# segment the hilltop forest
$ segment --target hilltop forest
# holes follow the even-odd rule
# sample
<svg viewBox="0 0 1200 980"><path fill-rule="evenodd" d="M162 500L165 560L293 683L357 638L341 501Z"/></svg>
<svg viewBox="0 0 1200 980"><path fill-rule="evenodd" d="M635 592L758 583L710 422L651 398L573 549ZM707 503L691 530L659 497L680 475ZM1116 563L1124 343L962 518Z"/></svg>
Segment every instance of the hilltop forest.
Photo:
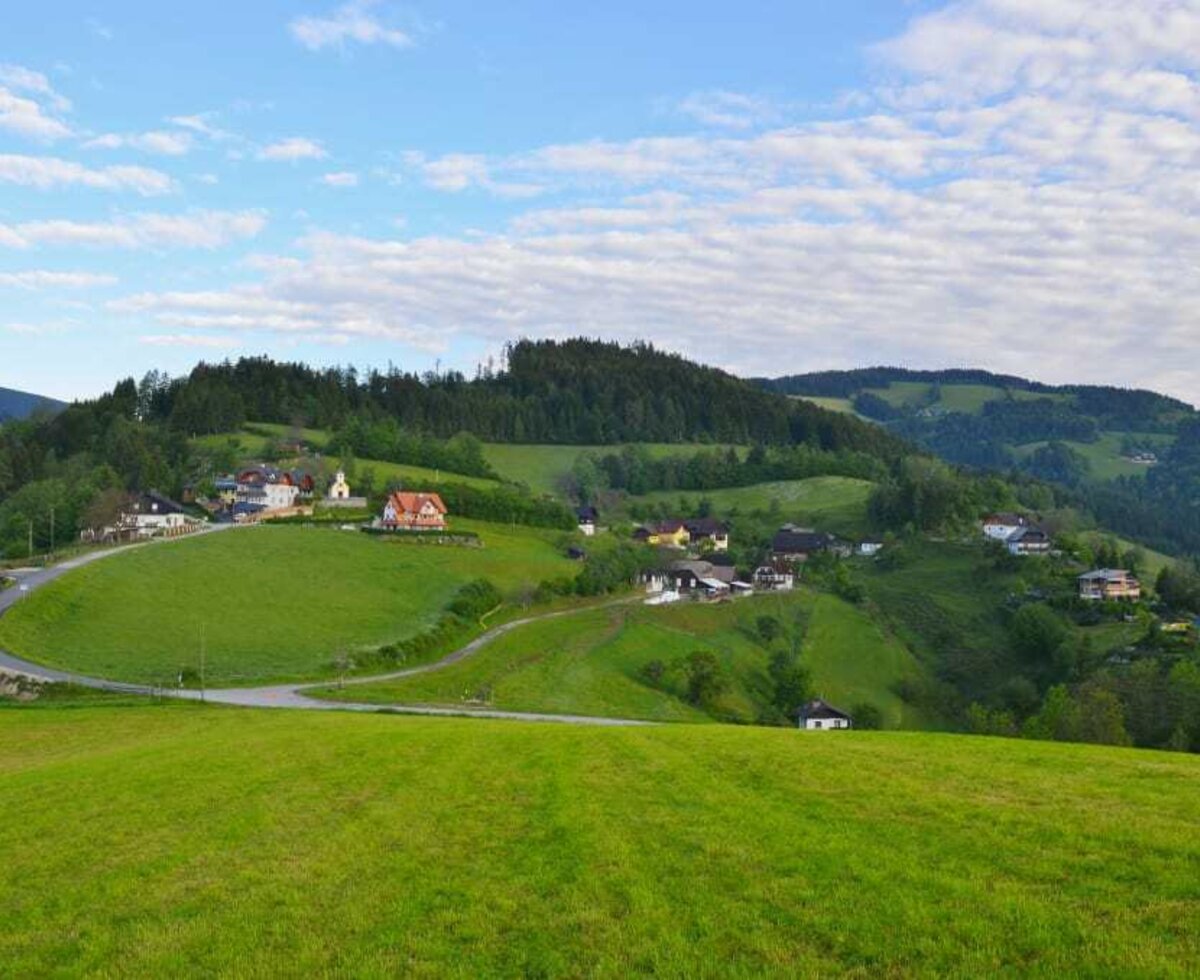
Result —
<svg viewBox="0 0 1200 980"><path fill-rule="evenodd" d="M1185 402L1145 390L1079 385L1052 386L1017 377L976 370L921 371L880 367L849 371L830 371L755 381L760 388L853 413L956 464L1012 474L1019 472L1069 489L1074 500L1110 528L1169 554L1200 555L1200 414Z"/></svg>

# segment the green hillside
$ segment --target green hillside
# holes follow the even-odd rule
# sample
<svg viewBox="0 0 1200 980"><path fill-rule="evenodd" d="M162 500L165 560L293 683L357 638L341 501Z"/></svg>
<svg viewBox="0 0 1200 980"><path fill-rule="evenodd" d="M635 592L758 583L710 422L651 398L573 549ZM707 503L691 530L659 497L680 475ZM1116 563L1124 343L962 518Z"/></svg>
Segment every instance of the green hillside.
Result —
<svg viewBox="0 0 1200 980"><path fill-rule="evenodd" d="M267 526L239 528L131 551L83 567L40 589L0 619L0 646L38 662L108 678L145 683L173 682L180 669L198 670L201 632L205 635L207 681L212 686L328 674L335 650L371 648L410 636L433 626L458 587L483 576L504 590L576 573L579 566L563 557L552 533L454 519L454 528L479 532L483 547L440 546L380 538L328 528Z"/></svg>
<svg viewBox="0 0 1200 980"><path fill-rule="evenodd" d="M851 535L864 533L868 528L867 505L873 486L870 482L846 477L829 476L790 481L779 481L748 486L700 491L660 491L632 498L634 504L658 504L673 507L681 503L684 511L694 510L702 500L708 501L715 513L726 515L733 511L745 513L760 511L771 514L779 521L790 521L813 525L832 531Z"/></svg>
<svg viewBox="0 0 1200 980"><path fill-rule="evenodd" d="M538 445L489 443L484 446L485 459L504 480L525 484L535 491L552 494L560 494L562 481L582 454L615 452L620 447L609 445ZM724 449L729 447L683 443L638 443L637 445L656 457L687 454L700 449Z"/></svg>
<svg viewBox="0 0 1200 980"><path fill-rule="evenodd" d="M608 730L514 723L168 706L160 709L0 710L0 960L11 975L128 975L579 976L946 976L1039 975L1188 977L1200 970L1200 940L1196 931L1200 760L1182 755L936 735L829 734L703 726Z"/></svg>
<svg viewBox="0 0 1200 980"><path fill-rule="evenodd" d="M723 605L622 606L531 624L513 631L450 668L405 679L326 692L328 696L381 703L483 703L504 709L641 718L662 721L760 721L769 709L771 681L767 671L770 647L755 636L756 618L769 615L789 627L799 615L809 619L800 641L800 661L810 673L813 692L845 706L869 702L881 710L886 727L921 727L929 721L895 695L894 686L904 678L920 678L923 669L899 643L882 633L862 611L832 596L798 592L786 595L766 595ZM729 689L711 704L689 704L679 683L650 681L644 671L654 661L667 665L701 649L716 655L729 681Z"/></svg>

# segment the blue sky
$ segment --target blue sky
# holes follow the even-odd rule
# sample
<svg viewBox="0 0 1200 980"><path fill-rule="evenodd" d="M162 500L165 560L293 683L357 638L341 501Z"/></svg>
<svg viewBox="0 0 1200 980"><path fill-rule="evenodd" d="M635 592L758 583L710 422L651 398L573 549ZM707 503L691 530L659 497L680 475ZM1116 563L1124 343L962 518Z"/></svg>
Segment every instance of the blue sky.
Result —
<svg viewBox="0 0 1200 980"><path fill-rule="evenodd" d="M1200 4L1195 0L964 0L953 4L880 2L626 4L313 2L76 4L51 1L6 12L0 47L0 384L68 397L93 394L154 367L182 374L197 360L260 353L315 362L471 369L512 337L584 334L646 340L743 373L779 373L880 363L982 366L1050 379L1155 386L1193 400L1200 274L1198 230Z"/></svg>

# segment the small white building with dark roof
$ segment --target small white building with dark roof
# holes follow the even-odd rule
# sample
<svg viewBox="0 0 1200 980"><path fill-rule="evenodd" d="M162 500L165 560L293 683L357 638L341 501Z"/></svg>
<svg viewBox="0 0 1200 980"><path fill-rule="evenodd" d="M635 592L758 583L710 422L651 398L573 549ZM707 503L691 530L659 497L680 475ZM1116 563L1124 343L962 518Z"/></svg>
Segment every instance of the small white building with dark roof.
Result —
<svg viewBox="0 0 1200 980"><path fill-rule="evenodd" d="M818 698L807 702L800 710L798 714L798 727L805 730L849 729L853 727L853 720L851 715L834 707L823 700Z"/></svg>

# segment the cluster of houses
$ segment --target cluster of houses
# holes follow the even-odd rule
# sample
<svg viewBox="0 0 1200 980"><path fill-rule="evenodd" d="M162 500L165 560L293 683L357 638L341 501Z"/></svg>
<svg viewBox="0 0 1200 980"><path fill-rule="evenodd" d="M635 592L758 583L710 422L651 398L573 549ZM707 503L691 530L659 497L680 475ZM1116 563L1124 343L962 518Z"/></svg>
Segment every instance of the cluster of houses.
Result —
<svg viewBox="0 0 1200 980"><path fill-rule="evenodd" d="M983 535L988 539L1002 542L1011 555L1022 556L1050 553L1052 545L1052 536L1048 532L1024 515L1014 513L1003 512L986 515L983 519L982 524Z"/></svg>
<svg viewBox="0 0 1200 980"><path fill-rule="evenodd" d="M633 533L634 540L654 546L682 549L695 548L704 551L725 552L729 546L729 528L722 522L712 517L688 519L673 519L637 526Z"/></svg>
<svg viewBox="0 0 1200 980"><path fill-rule="evenodd" d="M985 538L1003 542L1010 554L1016 556L1043 555L1051 553L1053 543L1051 534L1026 515L1004 512L987 514L982 520L982 530ZM1089 571L1077 577L1078 597L1088 601L1135 601L1141 598L1141 583L1129 570L1104 568Z"/></svg>
<svg viewBox="0 0 1200 980"><path fill-rule="evenodd" d="M242 523L255 522L265 517L294 515L317 500L316 481L311 474L303 470L285 470L263 465L258 465L218 477L214 482L217 499L208 503L210 511L216 519ZM353 496L344 473L339 471L329 483L321 499L322 505L330 507L363 508L369 506L366 498Z"/></svg>

